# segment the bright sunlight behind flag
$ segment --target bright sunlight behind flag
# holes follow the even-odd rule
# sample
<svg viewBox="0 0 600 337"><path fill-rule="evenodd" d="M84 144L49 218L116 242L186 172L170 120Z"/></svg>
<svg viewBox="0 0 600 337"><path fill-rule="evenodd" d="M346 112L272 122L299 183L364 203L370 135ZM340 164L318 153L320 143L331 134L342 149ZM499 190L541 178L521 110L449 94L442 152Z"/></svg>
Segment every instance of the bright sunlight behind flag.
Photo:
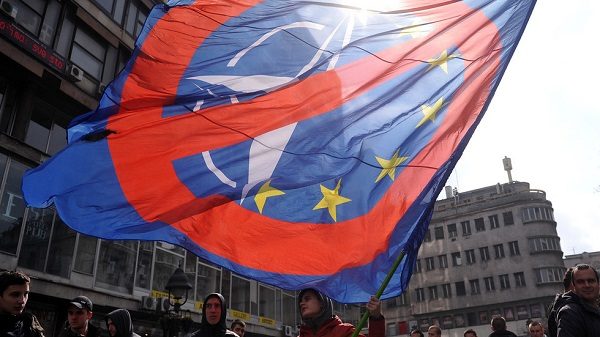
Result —
<svg viewBox="0 0 600 337"><path fill-rule="evenodd" d="M75 119L69 131L69 146L39 167L26 173L22 187L28 204L40 208L54 204L64 222L79 232L107 239L161 240L182 246L201 257L249 278L287 289L316 287L340 302L364 302L376 291L400 251L408 253L382 297L397 296L407 287L417 253L428 226L433 204L489 103L534 7L534 0L406 1L337 1L249 0L232 2L224 1L174 1L154 7L136 44L132 59L104 94L96 111Z"/></svg>

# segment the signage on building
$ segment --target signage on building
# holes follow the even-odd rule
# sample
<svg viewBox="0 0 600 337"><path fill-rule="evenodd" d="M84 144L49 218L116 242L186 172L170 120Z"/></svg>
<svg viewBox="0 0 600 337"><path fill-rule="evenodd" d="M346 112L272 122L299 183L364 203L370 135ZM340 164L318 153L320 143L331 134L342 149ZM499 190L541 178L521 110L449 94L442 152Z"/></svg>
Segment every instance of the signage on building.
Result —
<svg viewBox="0 0 600 337"><path fill-rule="evenodd" d="M1 16L0 17L0 34L10 41L26 51L34 57L50 67L62 73L66 70L66 60L45 46L40 42L29 34Z"/></svg>
<svg viewBox="0 0 600 337"><path fill-rule="evenodd" d="M250 320L250 314L243 312L231 309L230 308L229 312L232 317L238 318L246 321Z"/></svg>

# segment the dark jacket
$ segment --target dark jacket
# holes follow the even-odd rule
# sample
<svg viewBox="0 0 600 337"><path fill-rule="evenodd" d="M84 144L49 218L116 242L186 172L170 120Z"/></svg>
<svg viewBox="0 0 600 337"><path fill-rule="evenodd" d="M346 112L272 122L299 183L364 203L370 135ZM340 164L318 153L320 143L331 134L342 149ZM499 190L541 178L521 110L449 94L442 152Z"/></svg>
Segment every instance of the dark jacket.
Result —
<svg viewBox="0 0 600 337"><path fill-rule="evenodd" d="M547 333L548 337L557 337L557 324L556 320L558 311L565 305L567 301L564 297L564 293L560 293L562 294L557 294L553 302L550 307L549 311L548 320L547 325L548 323L548 329Z"/></svg>
<svg viewBox="0 0 600 337"><path fill-rule="evenodd" d="M118 309L113 311L106 315L105 320L108 327L108 318L112 321L116 328L117 332L116 336L112 337L141 337L133 331L133 326L130 314L126 309Z"/></svg>
<svg viewBox="0 0 600 337"><path fill-rule="evenodd" d="M499 331L495 331L488 336L490 337L518 337L513 332L506 330L501 330Z"/></svg>
<svg viewBox="0 0 600 337"><path fill-rule="evenodd" d="M58 336L59 337L80 337L80 336L77 332L72 331L67 321L60 332ZM86 337L100 337L101 332L99 328L93 325L89 322L88 321L88 326L87 330Z"/></svg>
<svg viewBox="0 0 600 337"><path fill-rule="evenodd" d="M43 331L44 330L35 316L30 313L25 312L19 315L0 314L0 337L44 337Z"/></svg>
<svg viewBox="0 0 600 337"><path fill-rule="evenodd" d="M600 312L598 308L588 302L584 301L573 292L571 291L564 294L565 303L558 312L556 321L557 325L557 337L595 337L600 336Z"/></svg>
<svg viewBox="0 0 600 337"><path fill-rule="evenodd" d="M232 331L227 329L226 322L227 309L226 304L224 298L221 294L217 293L212 293L205 298L204 303L202 310L202 316L200 325L200 329L194 332L190 337L222 337L226 336L233 337L238 337L238 335ZM216 325L211 325L206 319L206 302L211 298L216 298L220 301L221 305L221 316L219 321Z"/></svg>

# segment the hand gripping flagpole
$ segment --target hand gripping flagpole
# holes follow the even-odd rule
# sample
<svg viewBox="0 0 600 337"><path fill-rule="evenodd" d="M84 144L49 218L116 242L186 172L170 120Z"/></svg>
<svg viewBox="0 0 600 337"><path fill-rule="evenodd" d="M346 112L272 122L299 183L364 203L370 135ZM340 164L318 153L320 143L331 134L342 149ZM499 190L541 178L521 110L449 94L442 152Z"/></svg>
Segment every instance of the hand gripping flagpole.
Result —
<svg viewBox="0 0 600 337"><path fill-rule="evenodd" d="M404 250L402 250L386 276L386 277L379 288L375 296L378 300L380 298L383 292L389 283L396 270L406 254ZM369 311L367 310L363 315L360 321L356 327L351 337L357 337L360 333L360 332L367 321L369 317Z"/></svg>

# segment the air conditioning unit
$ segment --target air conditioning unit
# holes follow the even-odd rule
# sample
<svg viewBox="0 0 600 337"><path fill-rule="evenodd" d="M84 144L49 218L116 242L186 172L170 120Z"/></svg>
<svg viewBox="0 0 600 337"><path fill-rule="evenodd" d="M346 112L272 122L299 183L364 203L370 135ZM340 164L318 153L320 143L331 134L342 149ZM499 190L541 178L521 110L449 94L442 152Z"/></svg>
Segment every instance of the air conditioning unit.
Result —
<svg viewBox="0 0 600 337"><path fill-rule="evenodd" d="M156 299L150 296L142 296L141 301L141 309L151 310L155 309L156 305Z"/></svg>
<svg viewBox="0 0 600 337"><path fill-rule="evenodd" d="M159 312L168 312L168 311L170 307L170 303L169 298L158 298L156 302L156 311Z"/></svg>
<svg viewBox="0 0 600 337"><path fill-rule="evenodd" d="M73 64L72 64L68 66L67 71L68 75L71 80L76 81L78 82L83 80L84 71L80 68Z"/></svg>
<svg viewBox="0 0 600 337"><path fill-rule="evenodd" d="M293 337L293 330L292 326L287 325L283 325L285 326L282 326L282 331L284 336L289 337Z"/></svg>
<svg viewBox="0 0 600 337"><path fill-rule="evenodd" d="M12 19L16 19L17 14L18 10L12 3L7 0L0 0L0 11L11 17Z"/></svg>

